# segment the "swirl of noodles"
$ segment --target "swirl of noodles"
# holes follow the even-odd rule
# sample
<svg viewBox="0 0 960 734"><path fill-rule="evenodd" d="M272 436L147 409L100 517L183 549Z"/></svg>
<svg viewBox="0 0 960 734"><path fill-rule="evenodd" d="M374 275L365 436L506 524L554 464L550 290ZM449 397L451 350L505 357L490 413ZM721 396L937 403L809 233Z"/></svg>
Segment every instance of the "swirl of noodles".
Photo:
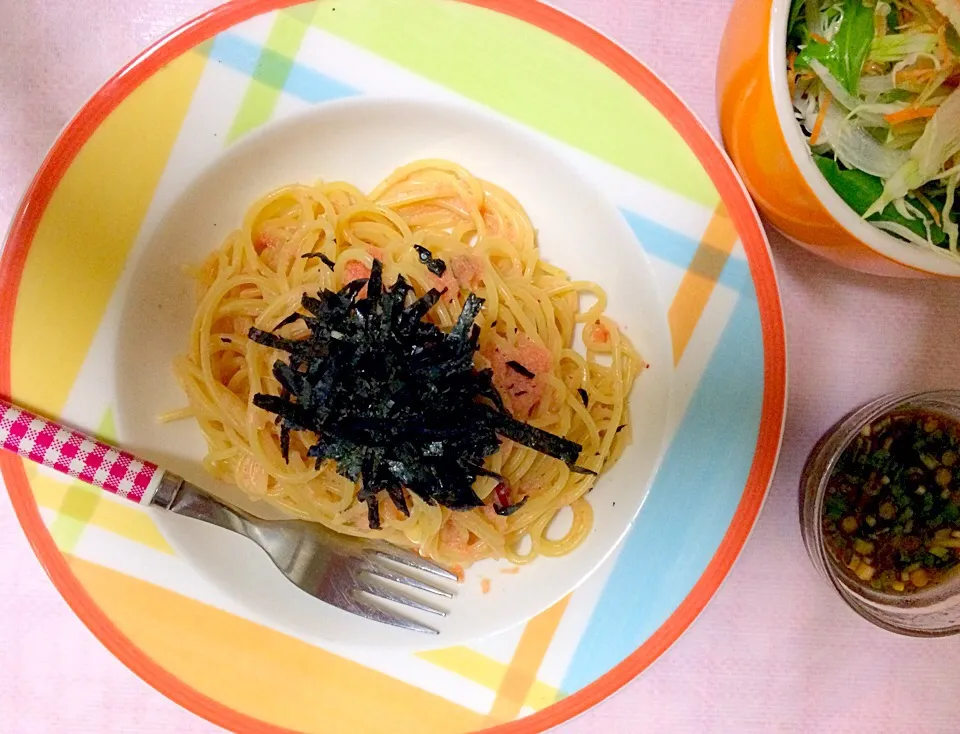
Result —
<svg viewBox="0 0 960 734"><path fill-rule="evenodd" d="M583 541L593 524L592 510L585 496L597 478L572 472L561 462L505 439L485 467L506 477L504 485L482 476L473 487L486 506L463 512L428 504L410 492L410 516L405 518L389 500L381 501L381 530L369 529L366 504L356 499L357 487L328 462L317 468L307 454L309 436L293 432L288 463L281 456L280 432L271 415L253 406L252 394L277 390L270 368L280 354L247 339L250 326L269 330L298 307L302 296L368 276L374 257L383 263L384 282L392 283L401 273L420 295L434 286L447 292L427 317L443 329L455 323L467 294L474 292L486 302L476 322L482 328L476 368L493 368L495 384L514 417L582 444L581 464L601 473L619 457L630 437L626 402L632 383L645 365L613 321L604 315L606 296L596 283L570 280L564 272L540 259L534 228L522 207L510 194L448 161L424 160L399 168L367 195L344 182L284 186L252 204L242 223L198 270L199 300L190 335L189 353L175 361L175 371L190 406L174 416L193 415L209 443L204 467L212 474L294 515L351 535L381 537L443 563L464 566L489 556L523 564L537 557L565 555ZM442 277L432 274L420 260L414 245L425 247L448 266ZM559 511L569 506L573 521L560 538L548 532ZM492 504L504 498L528 500L510 516L497 515ZM295 322L279 332L290 339L305 335L304 327ZM510 362L522 364L534 378L510 366ZM581 310L583 295L593 304Z"/></svg>

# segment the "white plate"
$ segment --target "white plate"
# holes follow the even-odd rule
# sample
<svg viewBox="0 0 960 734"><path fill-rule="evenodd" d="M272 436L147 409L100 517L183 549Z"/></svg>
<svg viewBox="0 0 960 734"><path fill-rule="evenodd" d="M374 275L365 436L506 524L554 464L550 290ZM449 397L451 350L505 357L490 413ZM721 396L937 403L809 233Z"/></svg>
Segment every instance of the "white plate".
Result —
<svg viewBox="0 0 960 734"><path fill-rule="evenodd" d="M614 468L600 479L590 498L595 513L594 528L583 544L566 557L538 559L515 576L498 573L507 562L483 561L470 568L445 618L428 617L441 634L431 639L350 615L313 599L285 580L254 544L213 527L161 512L155 518L175 549L213 583L245 606L250 616L307 640L322 640L328 645L407 649L448 646L502 631L539 613L569 593L594 571L623 538L644 500L663 446L672 371L666 311L648 260L620 213L538 138L492 114L432 102L367 98L328 103L269 126L234 146L205 171L160 218L136 265L123 310L115 372L119 433L129 447L260 515L271 508L247 500L235 489L212 482L200 466L206 443L192 420L160 425L156 417L186 402L170 371L174 356L184 352L195 303L195 286L183 272L185 265L198 263L239 224L247 207L265 192L286 183L344 179L367 191L398 166L422 158L447 158L511 192L524 206L537 229L542 258L565 269L572 278L597 281L609 294L609 312L652 367L639 377L629 402L634 439ZM487 595L481 592L481 578L496 579Z"/></svg>

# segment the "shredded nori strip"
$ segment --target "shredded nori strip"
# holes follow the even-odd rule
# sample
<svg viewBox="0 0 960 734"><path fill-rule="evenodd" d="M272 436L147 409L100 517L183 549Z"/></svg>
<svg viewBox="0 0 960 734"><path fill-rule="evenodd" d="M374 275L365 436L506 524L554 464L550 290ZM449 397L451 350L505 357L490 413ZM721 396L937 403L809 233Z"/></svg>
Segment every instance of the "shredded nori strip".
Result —
<svg viewBox="0 0 960 734"><path fill-rule="evenodd" d="M522 364L514 360L510 360L506 362L506 366L524 376L531 379L536 377L536 375Z"/></svg>
<svg viewBox="0 0 960 734"><path fill-rule="evenodd" d="M295 322L303 318L301 314L294 312L279 322L274 326L272 330L274 332L287 325Z"/></svg>
<svg viewBox="0 0 960 734"><path fill-rule="evenodd" d="M413 245L418 254L420 262L424 264L430 272L439 277L443 276L446 270L446 263L442 260L438 258L434 258L431 251L424 247L419 245Z"/></svg>
<svg viewBox="0 0 960 734"><path fill-rule="evenodd" d="M497 515L502 516L510 516L523 507L529 498L528 496L524 496L520 501L506 506L501 506L494 503L494 510Z"/></svg>
<svg viewBox="0 0 960 734"><path fill-rule="evenodd" d="M519 421L504 413L496 411L484 405L487 416L487 422L493 425L497 433L518 443L563 461L568 464L573 464L579 456L582 446L572 441Z"/></svg>
<svg viewBox="0 0 960 734"><path fill-rule="evenodd" d="M582 402L585 407L589 407L589 396L587 392L584 388L578 388L577 392L578 392Z"/></svg>
<svg viewBox="0 0 960 734"><path fill-rule="evenodd" d="M313 258L317 258L321 260L331 271L335 269L335 263L329 257L322 253L316 252L312 252L301 255L301 258L308 259Z"/></svg>
<svg viewBox="0 0 960 734"><path fill-rule="evenodd" d="M311 334L296 340L251 327L248 338L261 345L287 353L287 359L274 362L273 373L282 388L279 395L256 393L253 404L276 415L281 429L281 451L287 457L290 431L312 432L315 441L308 452L318 467L327 459L335 462L338 473L359 484L358 499L367 503L370 528L380 528L379 492L385 492L401 512L409 513L406 491L412 492L429 504L439 504L454 510L466 510L484 504L471 488L478 476L503 477L482 467L483 461L499 449L501 436L565 462L573 472L594 473L576 465L582 446L516 420L508 413L492 381L492 369L476 370L472 359L479 344L479 326L474 323L484 301L473 294L468 295L459 319L447 333L423 319L443 294L435 288L413 301L413 289L401 275L392 287L383 288L382 264L374 259L369 279L354 280L338 292L323 290L315 297L303 295L301 305L304 313L296 312L280 324L301 320Z"/></svg>

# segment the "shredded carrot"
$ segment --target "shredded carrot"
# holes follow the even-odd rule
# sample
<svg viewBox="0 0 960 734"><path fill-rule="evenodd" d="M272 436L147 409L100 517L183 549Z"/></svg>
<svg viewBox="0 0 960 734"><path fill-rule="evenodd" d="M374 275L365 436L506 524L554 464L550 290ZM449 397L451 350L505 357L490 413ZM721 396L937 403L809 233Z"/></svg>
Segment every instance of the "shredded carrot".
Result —
<svg viewBox="0 0 960 734"><path fill-rule="evenodd" d="M821 35L816 33L811 33L810 38L818 43L826 45L829 44L829 41Z"/></svg>
<svg viewBox="0 0 960 734"><path fill-rule="evenodd" d="M925 106L921 107L908 107L900 111L884 115L884 119L891 125L896 125L908 121L932 117L936 112L938 108L934 106Z"/></svg>
<svg viewBox="0 0 960 734"><path fill-rule="evenodd" d="M518 574L520 570L519 566L513 566L509 567L500 569L500 573L505 574L513 575Z"/></svg>
<svg viewBox="0 0 960 734"><path fill-rule="evenodd" d="M454 564L449 570L456 576L459 583L463 583L465 576L465 572L463 567L459 564Z"/></svg>
<svg viewBox="0 0 960 734"><path fill-rule="evenodd" d="M906 80L915 81L929 81L933 76L935 70L931 68L914 68L912 69L899 71L897 74L897 80L900 81Z"/></svg>
<svg viewBox="0 0 960 734"><path fill-rule="evenodd" d="M925 195L918 191L913 193L916 197L931 215L938 227L941 226L941 220L940 213L929 199Z"/></svg>
<svg viewBox="0 0 960 734"><path fill-rule="evenodd" d="M811 146L815 145L821 133L827 111L832 100L832 95L828 92L826 92L815 122L810 138L809 143Z"/></svg>
<svg viewBox="0 0 960 734"><path fill-rule="evenodd" d="M486 578L481 578L481 590L483 594L488 594L491 588L491 583L490 579Z"/></svg>
<svg viewBox="0 0 960 734"><path fill-rule="evenodd" d="M876 13L874 15L874 35L879 38L886 35L887 27L887 21L885 17Z"/></svg>
<svg viewBox="0 0 960 734"><path fill-rule="evenodd" d="M925 0L913 0L915 6L922 12L925 21L932 24L938 19L942 17L940 11L931 3L930 3Z"/></svg>

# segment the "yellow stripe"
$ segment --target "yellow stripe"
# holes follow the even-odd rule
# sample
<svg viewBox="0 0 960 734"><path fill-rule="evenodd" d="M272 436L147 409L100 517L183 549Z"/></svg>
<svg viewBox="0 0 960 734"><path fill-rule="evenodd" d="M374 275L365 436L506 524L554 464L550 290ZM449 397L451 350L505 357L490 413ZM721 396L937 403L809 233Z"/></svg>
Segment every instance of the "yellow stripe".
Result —
<svg viewBox="0 0 960 734"><path fill-rule="evenodd" d="M486 724L490 726L516 719L528 697L536 680L540 667L570 599L570 595L528 622L515 651L509 667L502 680Z"/></svg>
<svg viewBox="0 0 960 734"><path fill-rule="evenodd" d="M467 647L458 646L448 648L417 653L418 657L446 670L494 691L499 690L508 669L507 665ZM537 710L547 707L563 697L559 690L536 679L523 705Z"/></svg>
<svg viewBox="0 0 960 734"><path fill-rule="evenodd" d="M88 518L81 518L87 523L163 553L174 555L174 551L164 538L147 512L133 504L100 498ZM70 511L65 502L69 492L97 494L102 492L80 483L73 484L45 474L40 474L33 464L26 464L31 487L38 505L62 514Z"/></svg>
<svg viewBox="0 0 960 734"><path fill-rule="evenodd" d="M680 284L668 312L668 321L672 335L674 364L679 362L705 309L719 277L739 235L722 202L717 208L708 224L700 244Z"/></svg>
<svg viewBox="0 0 960 734"><path fill-rule="evenodd" d="M541 681L536 680L531 687L523 706L539 711L561 700L565 695L562 691Z"/></svg>
<svg viewBox="0 0 960 734"><path fill-rule="evenodd" d="M312 5L298 5L285 12L278 13L261 53L249 85L227 136L227 142L230 143L268 121L272 116L306 32L316 12L316 7Z"/></svg>
<svg viewBox="0 0 960 734"><path fill-rule="evenodd" d="M506 665L484 655L469 648L458 646L444 649L427 651L416 653L417 657L463 677L491 690L497 690L507 669Z"/></svg>
<svg viewBox="0 0 960 734"><path fill-rule="evenodd" d="M401 681L278 632L162 588L72 556L66 556L71 568L93 599L124 634L149 657L197 691L244 714L295 731L323 734L396 734L401 731L422 734L456 734L479 730L484 716Z"/></svg>
<svg viewBox="0 0 960 734"><path fill-rule="evenodd" d="M12 395L17 401L49 414L57 414L66 402L149 206L205 64L201 54L187 53L147 80L106 118L80 151L57 188L41 220L29 252L17 300L12 337Z"/></svg>

